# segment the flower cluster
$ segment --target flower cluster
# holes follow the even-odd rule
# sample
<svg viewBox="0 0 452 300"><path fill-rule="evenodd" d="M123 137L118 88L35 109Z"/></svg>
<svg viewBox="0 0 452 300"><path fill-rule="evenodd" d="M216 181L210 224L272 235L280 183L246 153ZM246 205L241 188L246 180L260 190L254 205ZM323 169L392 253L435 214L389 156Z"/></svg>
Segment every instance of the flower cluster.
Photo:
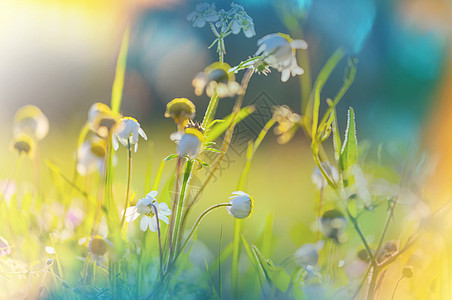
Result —
<svg viewBox="0 0 452 300"><path fill-rule="evenodd" d="M191 12L187 17L188 20L192 22L194 27L202 28L208 23L213 24L219 30L218 35L225 36L231 33L236 34L243 30L244 35L249 38L253 37L255 34L253 19L249 16L241 5L234 3L231 4L231 9L227 11L223 9L217 12L214 3L210 4L206 3L201 3L196 6L195 11Z"/></svg>

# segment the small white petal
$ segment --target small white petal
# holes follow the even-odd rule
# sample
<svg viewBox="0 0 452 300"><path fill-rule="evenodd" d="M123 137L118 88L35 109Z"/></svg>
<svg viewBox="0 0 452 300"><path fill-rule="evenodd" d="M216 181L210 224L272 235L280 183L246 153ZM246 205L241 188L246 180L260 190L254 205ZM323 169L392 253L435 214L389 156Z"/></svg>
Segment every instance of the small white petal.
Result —
<svg viewBox="0 0 452 300"><path fill-rule="evenodd" d="M134 151L136 154L138 147L138 143L136 143L134 147Z"/></svg>
<svg viewBox="0 0 452 300"><path fill-rule="evenodd" d="M150 197L155 198L157 196L158 192L159 191L153 191L149 192L146 196L146 197Z"/></svg>
<svg viewBox="0 0 452 300"><path fill-rule="evenodd" d="M159 219L167 224L169 223L169 221L168 217L163 215L162 217L159 213Z"/></svg>
<svg viewBox="0 0 452 300"><path fill-rule="evenodd" d="M116 152L117 151L119 147L119 145L116 135L114 134L112 138L112 142L113 148Z"/></svg>
<svg viewBox="0 0 452 300"><path fill-rule="evenodd" d="M143 216L140 223L140 228L142 231L146 231L149 225L150 221L151 218L147 216Z"/></svg>
<svg viewBox="0 0 452 300"><path fill-rule="evenodd" d="M147 139L147 137L143 129L141 127L140 129L139 127L138 132L146 141Z"/></svg>
<svg viewBox="0 0 452 300"><path fill-rule="evenodd" d="M281 81L283 82L287 82L290 76L290 69L288 68L286 68L282 70L281 75Z"/></svg>
<svg viewBox="0 0 452 300"><path fill-rule="evenodd" d="M308 47L308 45L306 41L302 40L293 40L291 43L291 47L294 49L307 49Z"/></svg>
<svg viewBox="0 0 452 300"><path fill-rule="evenodd" d="M155 217L155 216L151 218L149 218L149 220L148 225L149 229L153 232L157 231L158 227L157 226L157 221Z"/></svg>

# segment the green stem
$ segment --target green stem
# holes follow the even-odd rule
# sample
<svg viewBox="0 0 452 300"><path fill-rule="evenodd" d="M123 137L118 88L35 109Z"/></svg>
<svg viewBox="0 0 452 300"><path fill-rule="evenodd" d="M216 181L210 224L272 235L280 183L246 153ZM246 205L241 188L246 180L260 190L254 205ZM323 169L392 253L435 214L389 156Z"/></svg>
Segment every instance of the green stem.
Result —
<svg viewBox="0 0 452 300"><path fill-rule="evenodd" d="M189 180L190 180L191 172L193 168L194 162L193 160L189 160L186 165L183 181L177 205L175 220L175 224L173 232L172 241L172 249L170 249L170 263L174 257L175 253L177 250L177 245L178 237L180 233L180 222L183 210L185 195Z"/></svg>
<svg viewBox="0 0 452 300"><path fill-rule="evenodd" d="M217 106L218 106L219 98L217 94L218 93L214 93L211 98L209 102L209 104L206 110L206 112L203 120L202 125L203 128L207 128L207 127L214 118Z"/></svg>
<svg viewBox="0 0 452 300"><path fill-rule="evenodd" d="M126 192L124 209L123 216L122 216L120 228L122 228L124 224L126 211L129 205L129 197L130 189L131 177L132 157L131 147L130 142L130 138L128 141L128 164L127 183Z"/></svg>
<svg viewBox="0 0 452 300"><path fill-rule="evenodd" d="M208 213L215 209L220 207L224 207L231 206L231 204L227 203L219 203L221 204L217 204L210 207L203 212L201 214L197 219L192 228L188 236L180 248L180 252L183 251L196 231L202 220Z"/></svg>
<svg viewBox="0 0 452 300"><path fill-rule="evenodd" d="M241 244L241 235L243 231L244 225L244 219L235 219L234 223L233 246L232 258L231 269L231 276L232 294L234 299L238 297L239 274L238 265L239 267L239 260Z"/></svg>

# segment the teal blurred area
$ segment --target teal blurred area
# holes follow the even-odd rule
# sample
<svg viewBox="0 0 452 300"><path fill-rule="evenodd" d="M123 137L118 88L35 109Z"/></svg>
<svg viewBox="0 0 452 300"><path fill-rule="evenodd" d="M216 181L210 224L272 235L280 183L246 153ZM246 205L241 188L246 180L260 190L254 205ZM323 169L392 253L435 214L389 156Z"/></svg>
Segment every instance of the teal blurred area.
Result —
<svg viewBox="0 0 452 300"><path fill-rule="evenodd" d="M207 106L207 96L195 97L191 81L195 75L217 59L215 49L206 49L215 38L208 27L194 29L186 18L199 1L184 2L174 1L161 5L154 1L138 1L138 5L118 5L116 14L106 15L101 6L92 9L93 19L100 15L107 21L90 25L90 19L83 14L77 19L77 11L70 7L52 12L50 4L27 4L17 7L12 4L6 8L24 16L32 15L24 25L20 18L0 30L2 41L0 48L0 116L4 123L10 122L14 111L26 103L36 104L48 115L54 127L63 122L77 124L86 118L86 110L95 101L109 102L115 62L121 36L126 24L130 21L132 30L122 110L124 114L134 116L143 123L151 123L162 118L166 103L177 97L186 97L195 102L200 113ZM395 139L417 141L435 101L435 96L443 81L444 67L450 59L451 17L451 1L406 0L389 1L355 0L334 1L328 0L286 0L282 1L260 0L236 1L243 6L254 20L256 35L249 39L242 35L232 35L226 39L226 62L235 65L253 55L257 49L257 40L267 34L278 32L294 34L293 38L301 38L301 32L309 45L310 75L313 81L328 58L337 48L344 47L349 55L359 58L357 78L338 109L343 126L348 105L355 108L359 125L359 135L380 141ZM280 82L280 74L275 69L268 77L254 76L244 101L251 104L263 91L277 104L286 104L298 111L301 102L299 80L293 77L286 83ZM345 59L333 73L322 94L322 98L333 97L342 83ZM224 99L220 105L218 113L222 117L231 107L232 99ZM217 9L230 8L230 1L216 1Z"/></svg>

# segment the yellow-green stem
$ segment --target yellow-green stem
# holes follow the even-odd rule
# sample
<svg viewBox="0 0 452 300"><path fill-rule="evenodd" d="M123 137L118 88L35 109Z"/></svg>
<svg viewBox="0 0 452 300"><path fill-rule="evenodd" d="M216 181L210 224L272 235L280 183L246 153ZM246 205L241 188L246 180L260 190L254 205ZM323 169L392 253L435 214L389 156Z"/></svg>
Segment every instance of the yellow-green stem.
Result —
<svg viewBox="0 0 452 300"><path fill-rule="evenodd" d="M128 164L127 183L126 192L124 208L123 214L120 227L122 228L124 224L126 211L129 205L129 198L131 179L132 157L131 147L130 142L130 138L128 141Z"/></svg>
<svg viewBox="0 0 452 300"><path fill-rule="evenodd" d="M170 249L170 263L174 257L174 256L177 251L177 246L178 237L180 233L180 222L183 210L184 203L186 190L188 185L193 167L194 161L189 160L186 165L183 181L180 193L176 211L175 222L172 239L172 249Z"/></svg>

